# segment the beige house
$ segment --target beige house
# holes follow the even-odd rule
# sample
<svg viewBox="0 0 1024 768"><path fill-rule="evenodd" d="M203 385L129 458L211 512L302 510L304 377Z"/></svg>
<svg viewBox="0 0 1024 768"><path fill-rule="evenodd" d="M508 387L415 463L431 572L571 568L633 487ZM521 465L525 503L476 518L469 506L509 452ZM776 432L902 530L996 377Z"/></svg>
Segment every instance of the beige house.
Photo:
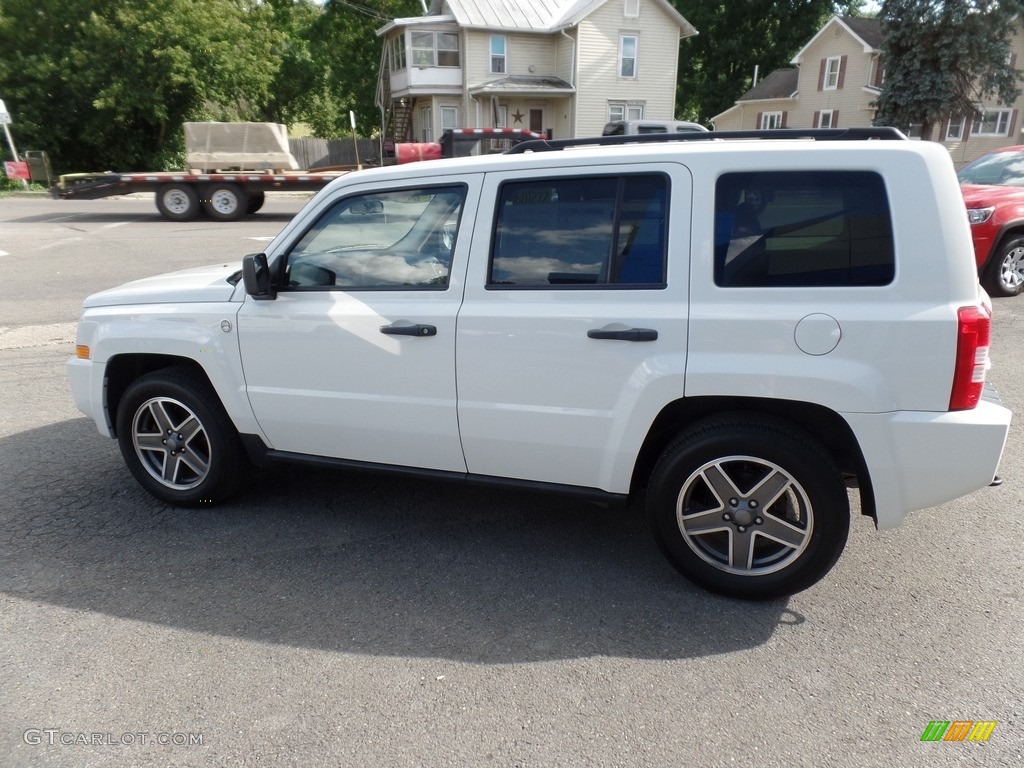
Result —
<svg viewBox="0 0 1024 768"><path fill-rule="evenodd" d="M604 124L612 119L673 118L680 39L696 34L696 30L665 0L432 0L425 16L396 19L376 32L384 40L377 95L384 138L400 141L436 141L446 128L526 128L559 138L600 135Z"/></svg>
<svg viewBox="0 0 1024 768"><path fill-rule="evenodd" d="M711 119L717 130L788 128L863 127L872 125L875 115L874 103L880 94L884 76L880 20L851 17L834 17L790 60L793 67L772 72L738 100L734 106ZM1023 96L1013 105L981 103L982 114L970 120L961 117L943 121L927 138L945 143L958 166L994 148L1022 143L1019 115L1024 103ZM1019 55L1024 55L1024 27L1019 27L1012 42L1013 52L1008 66L1015 66ZM914 138L922 138L919 126L906 126L902 129Z"/></svg>

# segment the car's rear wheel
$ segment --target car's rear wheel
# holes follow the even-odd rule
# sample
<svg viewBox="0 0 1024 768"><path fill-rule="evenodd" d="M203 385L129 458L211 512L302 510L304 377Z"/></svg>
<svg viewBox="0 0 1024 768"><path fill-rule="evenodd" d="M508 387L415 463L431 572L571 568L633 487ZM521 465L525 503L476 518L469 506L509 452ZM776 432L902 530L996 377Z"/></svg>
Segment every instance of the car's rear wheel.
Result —
<svg viewBox="0 0 1024 768"><path fill-rule="evenodd" d="M152 495L169 504L191 506L220 501L235 491L243 477L247 461L236 431L213 390L202 378L185 368L169 368L144 375L131 384L122 396L117 413L117 437L122 454L133 475Z"/></svg>
<svg viewBox="0 0 1024 768"><path fill-rule="evenodd" d="M840 471L820 443L788 423L756 416L725 416L694 425L666 448L652 474L648 491L648 513L656 541L671 563L690 579L712 591L739 598L764 599L788 595L813 585L832 568L845 546L849 527L849 503Z"/></svg>
<svg viewBox="0 0 1024 768"><path fill-rule="evenodd" d="M992 296L1008 297L1017 295L1024 291L1024 237L1015 237L1003 243L990 261L986 271L985 287Z"/></svg>

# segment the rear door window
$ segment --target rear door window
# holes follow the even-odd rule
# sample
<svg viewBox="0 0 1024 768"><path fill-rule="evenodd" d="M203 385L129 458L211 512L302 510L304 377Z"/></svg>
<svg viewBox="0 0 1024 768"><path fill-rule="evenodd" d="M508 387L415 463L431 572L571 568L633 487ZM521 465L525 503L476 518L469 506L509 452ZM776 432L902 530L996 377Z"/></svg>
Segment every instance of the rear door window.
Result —
<svg viewBox="0 0 1024 768"><path fill-rule="evenodd" d="M491 288L554 288L663 287L665 283L666 229L669 183L664 174L638 174L619 176L577 176L501 184L487 286Z"/></svg>

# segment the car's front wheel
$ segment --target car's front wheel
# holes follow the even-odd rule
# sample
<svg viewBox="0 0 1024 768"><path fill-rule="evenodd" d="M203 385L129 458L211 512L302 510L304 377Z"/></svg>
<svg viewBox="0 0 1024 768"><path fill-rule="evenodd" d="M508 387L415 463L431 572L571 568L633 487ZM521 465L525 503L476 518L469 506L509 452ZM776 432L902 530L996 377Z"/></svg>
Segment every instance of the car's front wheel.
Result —
<svg viewBox="0 0 1024 768"><path fill-rule="evenodd" d="M690 579L712 591L739 598L764 599L790 595L817 582L832 568L845 546L849 527L849 503L840 471L817 440L786 423L756 416L725 416L694 425L666 448L652 474L648 491L648 513L656 541L671 563Z"/></svg>
<svg viewBox="0 0 1024 768"><path fill-rule="evenodd" d="M1024 238L1016 237L1002 244L990 261L986 271L986 288L993 296L1008 297L1015 296L1024 291Z"/></svg>
<svg viewBox="0 0 1024 768"><path fill-rule="evenodd" d="M235 491L243 477L247 461L236 431L211 386L199 376L185 368L168 368L142 376L130 385L122 397L117 412L117 437L122 454L131 472L150 493L166 503L183 506L192 506L220 501Z"/></svg>

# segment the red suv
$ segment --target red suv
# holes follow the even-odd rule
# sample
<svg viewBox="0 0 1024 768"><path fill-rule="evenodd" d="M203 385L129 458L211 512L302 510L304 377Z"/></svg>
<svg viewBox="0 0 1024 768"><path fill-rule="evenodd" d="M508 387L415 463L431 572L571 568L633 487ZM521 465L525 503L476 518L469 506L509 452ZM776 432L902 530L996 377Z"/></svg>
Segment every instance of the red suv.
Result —
<svg viewBox="0 0 1024 768"><path fill-rule="evenodd" d="M1010 146L993 151L980 157L962 168L958 174L970 222L977 265L981 279L987 291L994 296L1014 296L1024 291L1024 146Z"/></svg>

